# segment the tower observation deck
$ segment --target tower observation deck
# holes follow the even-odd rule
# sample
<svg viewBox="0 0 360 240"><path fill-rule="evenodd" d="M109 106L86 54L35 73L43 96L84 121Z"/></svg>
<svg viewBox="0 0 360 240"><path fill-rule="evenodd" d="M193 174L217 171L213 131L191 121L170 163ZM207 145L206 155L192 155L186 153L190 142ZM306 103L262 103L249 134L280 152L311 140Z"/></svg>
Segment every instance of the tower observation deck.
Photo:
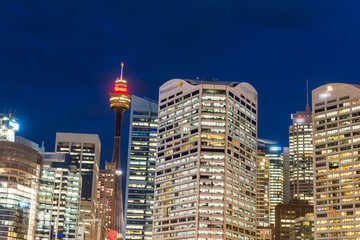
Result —
<svg viewBox="0 0 360 240"><path fill-rule="evenodd" d="M110 99L110 107L116 114L115 134L114 139L114 146L113 150L112 161L116 166L115 174L116 178L115 183L115 194L116 198L115 205L115 211L111 212L114 214L115 224L114 228L118 234L118 239L122 239L124 226L123 213L122 185L121 182L121 172L120 149L120 142L121 130L122 114L129 109L131 97L128 93L127 85L127 81L123 79L123 71L124 63L121 63L121 73L120 77L115 82L113 92L109 93Z"/></svg>

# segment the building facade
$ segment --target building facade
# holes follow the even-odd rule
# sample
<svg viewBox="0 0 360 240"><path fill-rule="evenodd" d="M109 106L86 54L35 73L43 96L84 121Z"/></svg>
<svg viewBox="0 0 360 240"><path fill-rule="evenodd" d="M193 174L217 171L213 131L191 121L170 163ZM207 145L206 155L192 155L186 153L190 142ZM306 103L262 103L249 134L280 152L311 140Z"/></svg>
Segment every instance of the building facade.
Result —
<svg viewBox="0 0 360 240"><path fill-rule="evenodd" d="M221 239L227 240L238 239L245 239L252 240L256 239L256 196L257 130L257 92L249 83L173 79L160 86L159 99L159 116L158 139L155 182L154 211L153 239L186 239L190 240Z"/></svg>
<svg viewBox="0 0 360 240"><path fill-rule="evenodd" d="M258 150L257 157L257 240L272 240L273 231L270 225L270 165L269 158L264 156L266 154Z"/></svg>
<svg viewBox="0 0 360 240"><path fill-rule="evenodd" d="M360 239L360 198L359 194L360 184L360 86L349 84L335 83L321 86L312 91L313 122L314 130L314 177L315 199L315 239Z"/></svg>
<svg viewBox="0 0 360 240"><path fill-rule="evenodd" d="M310 205L307 201L299 200L294 200L287 203L281 203L276 206L276 212L275 235L275 240L289 240L290 234L289 228L295 223L295 219L300 218L298 217L303 217L308 213L312 213L314 212L313 205Z"/></svg>
<svg viewBox="0 0 360 240"><path fill-rule="evenodd" d="M70 160L72 165L75 165L81 175L82 181L80 212L80 226L83 225L82 219L94 219L96 216L97 184L99 171L100 155L101 143L97 134L88 134L66 133L61 133L56 133L55 152L62 153L66 153L70 155ZM85 234L90 237L92 232L91 227L91 223L87 222L85 223L86 229ZM78 231L80 234L81 230Z"/></svg>
<svg viewBox="0 0 360 240"><path fill-rule="evenodd" d="M35 236L35 228L37 199L42 160L38 146L34 144L25 144L31 141L21 138L22 143L9 141L0 141L0 227L0 239L5 239L20 240L24 239L33 240ZM37 146L37 149L32 148L33 145Z"/></svg>
<svg viewBox="0 0 360 240"><path fill-rule="evenodd" d="M114 230L115 222L113 211L115 208L115 183L116 179L115 178L116 164L113 162L105 162L105 169L101 169L99 172L98 186L97 191L97 203L96 218L101 219L101 223L105 231L107 232L111 230Z"/></svg>
<svg viewBox="0 0 360 240"><path fill-rule="evenodd" d="M81 195L81 177L76 166L71 164L70 156L68 155L56 153L45 153L39 189L38 207L36 227L36 240L63 239L73 240L77 239L79 219L80 213L79 215Z"/></svg>
<svg viewBox="0 0 360 240"><path fill-rule="evenodd" d="M270 167L269 158L265 157L265 153L258 151L257 162L257 206L258 204L257 211L257 224L258 228L266 228L270 227Z"/></svg>
<svg viewBox="0 0 360 240"><path fill-rule="evenodd" d="M314 215L313 213L309 213L302 217L296 218L294 224L292 224L289 228L289 240L314 240Z"/></svg>
<svg viewBox="0 0 360 240"><path fill-rule="evenodd" d="M296 114L292 114L291 118L293 122L289 129L289 145L290 167L290 199L296 199L309 201L309 203L313 204L313 161L312 150L313 152L312 133L313 129L312 124L312 116L309 105L307 105L306 110L301 112L296 112Z"/></svg>
<svg viewBox="0 0 360 240"><path fill-rule="evenodd" d="M283 148L275 141L264 139L258 139L258 149L264 153L265 153L265 157L269 157L270 179L270 224L275 225L275 209L276 205L283 202L283 184L284 180L283 171Z"/></svg>
<svg viewBox="0 0 360 240"><path fill-rule="evenodd" d="M129 142L126 185L124 219L125 224L124 228L124 239L129 239L152 240L152 235L153 215L154 193L155 167L156 158L158 105L156 101L138 97L133 95L131 98L130 115L130 125Z"/></svg>
<svg viewBox="0 0 360 240"><path fill-rule="evenodd" d="M286 203L290 202L291 198L290 197L290 160L289 151L289 147L283 147L283 203Z"/></svg>

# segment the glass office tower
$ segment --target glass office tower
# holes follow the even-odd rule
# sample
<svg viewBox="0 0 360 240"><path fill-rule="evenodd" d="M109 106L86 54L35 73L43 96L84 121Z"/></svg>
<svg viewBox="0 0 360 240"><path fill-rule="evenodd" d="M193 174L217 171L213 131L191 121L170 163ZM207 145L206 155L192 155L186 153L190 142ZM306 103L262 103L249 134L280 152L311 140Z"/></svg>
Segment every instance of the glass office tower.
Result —
<svg viewBox="0 0 360 240"><path fill-rule="evenodd" d="M105 169L101 169L99 172L99 175L97 191L97 201L96 218L101 220L102 225L105 231L107 232L114 229L115 222L115 218L113 212L115 208L115 185L116 177L115 179L116 166L116 162L105 162Z"/></svg>
<svg viewBox="0 0 360 240"><path fill-rule="evenodd" d="M321 86L312 91L312 108L314 132L314 149L313 153L314 159L314 185L315 191L314 195L315 223L315 239L360 239L360 181L360 85L335 83Z"/></svg>
<svg viewBox="0 0 360 240"><path fill-rule="evenodd" d="M125 226L124 232L125 234L125 239L131 239L152 240L152 234L154 194L155 160L156 162L157 127L158 103L152 100L138 97L133 95L130 109L130 128L126 185L124 218Z"/></svg>
<svg viewBox="0 0 360 240"><path fill-rule="evenodd" d="M225 240L240 239L256 240L256 206L257 130L257 92L249 83L174 79L162 85L159 92L159 120L156 164L153 239L185 239L192 240L221 239Z"/></svg>
<svg viewBox="0 0 360 240"><path fill-rule="evenodd" d="M33 240L35 236L35 227L37 199L42 160L38 145L31 142L23 138L17 138L20 142L4 141L0 141L0 239L24 240L23 239Z"/></svg>
<svg viewBox="0 0 360 240"><path fill-rule="evenodd" d="M258 139L258 149L264 153L265 153L265 157L268 157L270 162L270 224L275 225L275 206L279 203L283 203L283 179L284 181L283 172L283 150L281 146L279 146L278 142L270 140L262 139Z"/></svg>
<svg viewBox="0 0 360 240"><path fill-rule="evenodd" d="M257 224L258 228L265 228L270 227L270 165L269 158L265 157L265 153L258 151L257 164L257 206L258 204L257 211Z"/></svg>
<svg viewBox="0 0 360 240"><path fill-rule="evenodd" d="M309 105L308 104L305 111L296 112L296 114L292 114L291 118L293 122L289 129L289 138L290 176L290 200L296 199L309 201L309 203L313 204L313 161L312 150L313 152L312 133L313 130L312 125L312 117Z"/></svg>
<svg viewBox="0 0 360 240"><path fill-rule="evenodd" d="M71 160L71 164L75 165L81 175L82 179L81 201L80 208L80 226L82 226L82 219L94 219L96 216L97 186L99 170L100 154L101 145L99 137L97 134L88 134L66 133L57 132L56 137L55 152L62 153L69 153ZM87 221L85 224L86 229L85 234L90 237L92 233L91 224ZM81 231L77 232L81 234Z"/></svg>
<svg viewBox="0 0 360 240"><path fill-rule="evenodd" d="M71 163L70 155L59 153L45 153L39 189L38 208L36 230L36 240L60 239L75 240L77 237L79 218L80 214L79 213L81 194L81 177L76 166Z"/></svg>

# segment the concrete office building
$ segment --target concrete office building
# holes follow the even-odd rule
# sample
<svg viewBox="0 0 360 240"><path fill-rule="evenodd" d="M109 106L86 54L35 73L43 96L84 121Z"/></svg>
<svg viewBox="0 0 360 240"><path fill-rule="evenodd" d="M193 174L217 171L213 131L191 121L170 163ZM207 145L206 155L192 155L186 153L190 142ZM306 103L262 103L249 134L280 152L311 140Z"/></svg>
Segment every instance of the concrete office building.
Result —
<svg viewBox="0 0 360 240"><path fill-rule="evenodd" d="M257 236L258 240L262 239L263 240L272 239L272 230L270 224L270 165L269 158L265 157L265 153L264 153L259 150L257 156Z"/></svg>
<svg viewBox="0 0 360 240"><path fill-rule="evenodd" d="M0 229L0 239L5 239L20 240L24 239L33 240L35 236L35 224L37 200L40 173L41 169L42 159L38 145L23 138L16 137L15 142L11 141L0 141Z"/></svg>
<svg viewBox="0 0 360 240"><path fill-rule="evenodd" d="M265 228L270 227L270 167L269 158L265 157L265 153L258 151L257 162L257 206L258 204L257 211L257 224L258 228Z"/></svg>
<svg viewBox="0 0 360 240"><path fill-rule="evenodd" d="M45 153L40 182L37 212L36 233L36 240L61 239L77 239L78 227L80 214L79 214L81 195L81 177L76 166L71 163L70 156L62 153Z"/></svg>
<svg viewBox="0 0 360 240"><path fill-rule="evenodd" d="M283 203L287 203L290 202L290 164L289 147L283 147Z"/></svg>
<svg viewBox="0 0 360 240"><path fill-rule="evenodd" d="M105 162L105 169L100 169L99 174L97 192L97 201L96 218L101 219L101 223L105 231L107 232L114 229L115 221L113 211L115 208L115 183L116 179L115 178L116 164L113 162Z"/></svg>
<svg viewBox="0 0 360 240"><path fill-rule="evenodd" d="M70 155L72 165L75 165L81 175L82 179L81 201L80 208L80 220L79 227L83 225L82 219L95 219L96 215L97 185L99 170L100 155L101 143L97 134L59 133L56 133L55 152L62 153L66 153ZM86 229L85 234L90 237L92 232L90 222L85 223ZM81 233L80 229L77 233Z"/></svg>
<svg viewBox="0 0 360 240"><path fill-rule="evenodd" d="M276 206L276 212L275 235L275 240L288 240L290 235L289 234L289 228L295 223L295 219L299 217L303 217L308 213L312 213L314 212L313 205L311 205L307 202L302 200L294 200L287 203L281 203Z"/></svg>
<svg viewBox="0 0 360 240"><path fill-rule="evenodd" d="M360 237L360 168L360 85L335 83L321 86L312 91L313 124L314 128L314 162L315 214L315 239L359 239Z"/></svg>
<svg viewBox="0 0 360 240"><path fill-rule="evenodd" d="M157 131L158 103L152 100L138 97L133 95L130 108L130 125L129 142L126 185L124 219L125 224L124 228L124 239L131 239L152 240L152 235L153 214L154 196L155 164L156 160Z"/></svg>
<svg viewBox="0 0 360 240"><path fill-rule="evenodd" d="M265 153L265 157L268 157L270 162L269 169L270 167L270 224L275 225L275 209L276 205L283 202L283 184L284 180L283 171L283 150L281 146L279 146L278 142L270 140L264 139L258 139L258 149Z"/></svg>
<svg viewBox="0 0 360 240"><path fill-rule="evenodd" d="M153 239L186 239L190 240L221 239L227 240L238 239L256 240L256 208L257 128L257 92L249 83L174 79L168 81L160 87L159 98L159 119L155 185L154 212Z"/></svg>
<svg viewBox="0 0 360 240"><path fill-rule="evenodd" d="M290 167L290 199L296 199L309 201L309 203L313 204L313 161L312 150L313 152L312 133L313 129L312 124L312 116L309 105L308 103L304 111L299 111L291 115L291 118L293 122L289 129L289 145Z"/></svg>
<svg viewBox="0 0 360 240"><path fill-rule="evenodd" d="M295 219L294 224L292 224L289 228L289 240L314 240L314 214L312 213L308 213L303 217L299 217Z"/></svg>
<svg viewBox="0 0 360 240"><path fill-rule="evenodd" d="M273 240L273 229L270 227L266 227L268 228L258 228L257 231L257 239L260 240Z"/></svg>

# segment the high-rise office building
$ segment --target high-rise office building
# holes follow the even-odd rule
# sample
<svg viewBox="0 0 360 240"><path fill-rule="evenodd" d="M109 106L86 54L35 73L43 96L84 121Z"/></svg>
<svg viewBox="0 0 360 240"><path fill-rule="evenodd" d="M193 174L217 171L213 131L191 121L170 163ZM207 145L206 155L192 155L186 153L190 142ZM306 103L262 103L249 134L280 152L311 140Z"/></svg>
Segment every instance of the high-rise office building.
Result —
<svg viewBox="0 0 360 240"><path fill-rule="evenodd" d="M256 240L256 205L257 121L257 92L249 83L174 79L162 85L159 92L159 122L155 185L153 239L186 239L190 240L221 239L229 240L236 239Z"/></svg>
<svg viewBox="0 0 360 240"><path fill-rule="evenodd" d="M265 157L265 153L258 151L257 162L257 206L258 204L257 211L257 224L258 228L265 228L270 227L270 167L269 158Z"/></svg>
<svg viewBox="0 0 360 240"><path fill-rule="evenodd" d="M360 85L335 83L321 86L312 91L312 100L314 135L313 141L314 143L314 184L315 192L314 196L315 206L315 239L359 239L360 237L360 165Z"/></svg>
<svg viewBox="0 0 360 240"><path fill-rule="evenodd" d="M97 191L97 202L96 219L100 219L103 227L106 232L113 230L115 223L115 219L113 213L114 208L115 210L115 183L116 179L115 176L116 166L114 162L105 162L105 169L101 169L99 172L98 186Z"/></svg>
<svg viewBox="0 0 360 240"><path fill-rule="evenodd" d="M81 193L81 177L76 166L71 163L70 156L62 153L44 153L44 158L40 182L37 212L36 235L36 240L61 239L77 239L78 228Z"/></svg>
<svg viewBox="0 0 360 240"><path fill-rule="evenodd" d="M130 109L130 127L129 142L126 186L124 219L125 225L124 234L124 239L131 239L152 240L152 235L154 192L155 168L156 156L157 134L157 127L158 103L152 100L138 97L133 95Z"/></svg>
<svg viewBox="0 0 360 240"><path fill-rule="evenodd" d="M265 157L265 153L264 153L259 150L257 154L257 238L263 240L272 239L272 230L270 224L270 165L269 158Z"/></svg>
<svg viewBox="0 0 360 240"><path fill-rule="evenodd" d="M309 201L312 205L313 201L313 160L312 153L313 149L312 138L312 116L309 104L307 104L305 111L297 112L291 115L291 118L293 122L289 129L289 143L290 169L290 199L296 199Z"/></svg>
<svg viewBox="0 0 360 240"><path fill-rule="evenodd" d="M270 162L269 166L270 170L270 224L275 225L275 206L279 203L283 203L283 150L281 146L279 146L278 142L270 140L264 139L258 139L258 149L265 153L265 157L268 157Z"/></svg>
<svg viewBox="0 0 360 240"><path fill-rule="evenodd" d="M96 216L97 184L98 179L101 145L99 137L97 134L61 133L56 133L55 152L62 153L66 153L70 155L70 160L72 165L75 165L81 175L82 181L80 212L80 228L82 225L82 219L94 219ZM85 224L86 228L85 235L90 236L92 232L91 228L91 224L88 222ZM77 233L81 233L80 229Z"/></svg>
<svg viewBox="0 0 360 240"><path fill-rule="evenodd" d="M283 203L286 203L290 202L291 198L290 197L290 160L289 151L289 147L283 147Z"/></svg>
<svg viewBox="0 0 360 240"><path fill-rule="evenodd" d="M36 211L39 181L41 170L42 159L39 146L23 138L18 138L19 141L0 141L0 228L0 239L5 239L20 240L24 239L33 240L35 236Z"/></svg>
<svg viewBox="0 0 360 240"><path fill-rule="evenodd" d="M276 206L276 212L275 235L275 240L289 240L290 232L290 227L294 224L296 219L300 217L304 217L307 213L312 213L314 212L313 205L310 205L307 201L301 200L293 200L288 203L281 203Z"/></svg>
<svg viewBox="0 0 360 240"><path fill-rule="evenodd" d="M19 130L19 124L17 119L12 116L14 115L10 114L0 114L0 141L9 141L14 142L15 140L15 132Z"/></svg>
<svg viewBox="0 0 360 240"><path fill-rule="evenodd" d="M289 240L314 240L314 214L312 213L308 213L303 217L299 217L295 219L294 224L292 224L289 228Z"/></svg>
<svg viewBox="0 0 360 240"><path fill-rule="evenodd" d="M114 187L115 195L115 207L112 212L115 222L113 228L117 233L117 237L122 239L123 237L124 226L123 209L123 201L121 176L120 145L121 128L122 118L122 114L129 109L131 97L128 93L127 82L123 77L123 71L124 63L121 63L121 77L116 79L114 87L114 91L109 94L110 98L110 108L116 113L115 124L114 149L113 147L112 163L115 163L116 168L115 175L115 189Z"/></svg>

